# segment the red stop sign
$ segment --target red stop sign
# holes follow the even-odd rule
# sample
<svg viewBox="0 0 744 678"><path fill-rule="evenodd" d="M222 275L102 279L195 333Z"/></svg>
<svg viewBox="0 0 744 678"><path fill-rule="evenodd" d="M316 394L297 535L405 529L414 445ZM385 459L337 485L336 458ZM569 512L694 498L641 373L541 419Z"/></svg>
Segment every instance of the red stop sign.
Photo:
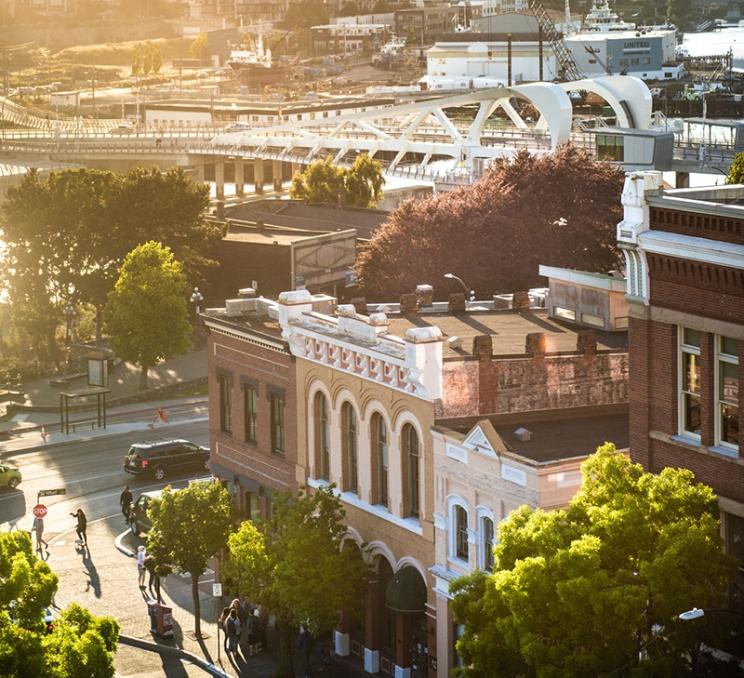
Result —
<svg viewBox="0 0 744 678"><path fill-rule="evenodd" d="M37 504L33 509L33 513L35 517L44 518L47 514L48 510L46 506L42 504Z"/></svg>

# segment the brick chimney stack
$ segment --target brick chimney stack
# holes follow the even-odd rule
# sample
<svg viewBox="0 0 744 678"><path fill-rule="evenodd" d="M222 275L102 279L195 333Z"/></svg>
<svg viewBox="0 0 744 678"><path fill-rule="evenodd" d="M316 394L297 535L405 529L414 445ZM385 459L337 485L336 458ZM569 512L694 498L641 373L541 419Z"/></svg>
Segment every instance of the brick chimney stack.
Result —
<svg viewBox="0 0 744 678"><path fill-rule="evenodd" d="M544 333L540 332L538 333L529 333L526 337L526 341L525 352L535 358L540 358L544 356L546 352L546 338Z"/></svg>
<svg viewBox="0 0 744 678"><path fill-rule="evenodd" d="M489 335L478 335L473 338L472 351L473 355L477 357L481 361L490 360L493 355L493 346L492 337Z"/></svg>
<svg viewBox="0 0 744 678"><path fill-rule="evenodd" d="M530 302L529 295L527 291L518 291L513 294L513 300L512 305L514 310L526 310L530 308Z"/></svg>
<svg viewBox="0 0 744 678"><path fill-rule="evenodd" d="M466 310L466 301L464 293L453 293L455 294L450 294L449 298L448 309L450 313L464 313Z"/></svg>
<svg viewBox="0 0 744 678"><path fill-rule="evenodd" d="M416 288L416 294L418 302L418 307L419 309L433 306L433 289L432 285L426 284L419 284Z"/></svg>
<svg viewBox="0 0 744 678"><path fill-rule="evenodd" d="M585 329L579 331L577 334L577 351L588 356L596 354L597 350L597 343L596 332L591 329Z"/></svg>
<svg viewBox="0 0 744 678"><path fill-rule="evenodd" d="M401 314L417 314L418 304L417 295L414 293L408 293L400 296L400 310Z"/></svg>

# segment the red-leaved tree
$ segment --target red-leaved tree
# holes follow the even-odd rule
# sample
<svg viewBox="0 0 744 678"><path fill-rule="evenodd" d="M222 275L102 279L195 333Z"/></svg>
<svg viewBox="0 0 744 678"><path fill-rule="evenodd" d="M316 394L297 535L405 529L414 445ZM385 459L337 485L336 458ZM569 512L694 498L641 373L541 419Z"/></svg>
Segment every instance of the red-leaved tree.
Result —
<svg viewBox="0 0 744 678"><path fill-rule="evenodd" d="M450 272L461 277L481 295L521 290L539 284L538 266L544 264L600 272L611 270L618 264L618 252L615 246L615 226L622 217L620 200L624 174L621 170L606 163L596 163L587 152L566 144L552 154L536 157L523 150L512 159L496 161L482 179L471 186L423 200L406 202L396 209L377 232L358 258L357 271L364 293L372 300L394 300L420 283L433 284L438 299L460 289L443 275Z"/></svg>

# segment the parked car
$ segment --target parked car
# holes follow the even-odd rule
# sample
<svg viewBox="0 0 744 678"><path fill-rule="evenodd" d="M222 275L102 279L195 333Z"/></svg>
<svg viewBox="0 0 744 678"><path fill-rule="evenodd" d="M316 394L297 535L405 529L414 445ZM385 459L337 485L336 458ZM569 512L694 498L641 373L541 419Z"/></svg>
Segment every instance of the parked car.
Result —
<svg viewBox="0 0 744 678"><path fill-rule="evenodd" d="M6 487L10 489L14 489L18 486L22 479L21 473L19 469L10 465L4 463L0 465L0 487Z"/></svg>
<svg viewBox="0 0 744 678"><path fill-rule="evenodd" d="M135 131L135 127L133 123L128 121L123 121L114 127L110 130L110 133L115 135L130 134Z"/></svg>
<svg viewBox="0 0 744 678"><path fill-rule="evenodd" d="M188 471L209 469L209 449L183 439L174 439L148 442L136 443L131 446L124 460L124 470L135 475L149 475L159 481L168 476Z"/></svg>
<svg viewBox="0 0 744 678"><path fill-rule="evenodd" d="M159 499L163 492L159 490L157 491L150 491L142 493L134 502L130 510L129 521L131 532L138 537L140 534L149 532L152 526L151 520L147 514L148 509L151 503L155 499Z"/></svg>
<svg viewBox="0 0 744 678"><path fill-rule="evenodd" d="M248 131L252 129L250 124L245 122L235 122L226 126L224 130L226 132L241 132Z"/></svg>

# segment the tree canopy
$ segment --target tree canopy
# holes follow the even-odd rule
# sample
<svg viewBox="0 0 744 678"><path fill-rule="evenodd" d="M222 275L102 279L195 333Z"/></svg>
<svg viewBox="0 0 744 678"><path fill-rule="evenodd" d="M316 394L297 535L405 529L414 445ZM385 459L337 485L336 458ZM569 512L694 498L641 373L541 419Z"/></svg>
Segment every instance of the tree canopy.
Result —
<svg viewBox="0 0 744 678"><path fill-rule="evenodd" d="M185 488L174 492L168 485L159 499L152 502L148 510L152 523L148 536L148 549L160 563L169 563L190 574L195 613L195 631L198 638L201 634L198 578L205 571L209 559L225 546L231 523L231 502L229 492L218 482L205 481L191 483Z"/></svg>
<svg viewBox="0 0 744 678"><path fill-rule="evenodd" d="M89 169L54 171L45 179L36 171L29 172L17 187L10 187L0 213L1 235L6 244L5 261L1 283L7 287L15 321L21 331L36 338L36 346L53 348L55 330L66 304L91 303L100 312L125 256L137 245L152 239L170 246L181 261L192 284L202 285L207 271L217 263L211 257L211 251L223 234L220 228L206 222L203 216L209 201L207 187L193 184L179 168L163 172L158 169L146 170L138 168L125 174Z"/></svg>
<svg viewBox="0 0 744 678"><path fill-rule="evenodd" d="M117 355L140 366L142 370L141 388L146 388L148 369L161 362L186 352L190 347L192 330L186 296L188 288L182 265L174 257L170 249L152 241L138 246L126 257L114 288L109 294L104 316L107 331L110 335L111 346Z"/></svg>
<svg viewBox="0 0 744 678"><path fill-rule="evenodd" d="M583 487L566 509L547 512L523 507L515 511L501 524L493 574L478 572L453 583L455 617L466 629L457 647L464 664L457 675L470 678L493 676L559 676L642 675L682 675L696 654L697 641L707 639L721 620L706 618L706 627L694 627L677 616L692 607L720 608L734 564L723 551L719 530L717 501L710 487L695 482L689 469L666 468L658 475L650 474L606 443L582 465Z"/></svg>
<svg viewBox="0 0 744 678"><path fill-rule="evenodd" d="M738 153L735 157L728 171L725 183L728 184L740 184L744 183L744 153Z"/></svg>
<svg viewBox="0 0 744 678"><path fill-rule="evenodd" d="M360 154L349 169L335 166L331 157L313 162L302 172L294 175L290 192L291 198L304 200L310 203L338 204L340 206L366 208L375 207L382 198L382 189L384 182L380 164L365 154Z"/></svg>
<svg viewBox="0 0 744 678"><path fill-rule="evenodd" d="M9 678L37 678L41 676L52 678L107 678L114 675L113 657L118 643L118 623L109 617L95 617L77 604L70 605L54 622L53 631L48 634L44 619L46 609L50 607L57 589L57 578L46 563L34 556L29 534L21 532L0 533L0 675Z"/></svg>
<svg viewBox="0 0 744 678"><path fill-rule="evenodd" d="M229 538L230 570L250 594L251 598L263 606L279 620L280 629L289 632L301 624L307 624L316 633L328 632L338 623L338 610L344 609L352 614L360 609L365 569L359 550L353 547L341 548L346 529L343 523L344 513L340 502L330 487L309 493L304 491L298 498L287 494L274 495L271 520L258 525L246 520Z"/></svg>
<svg viewBox="0 0 744 678"><path fill-rule="evenodd" d="M567 144L552 154L536 157L523 150L512 159L497 160L481 180L471 186L425 199L407 201L397 208L375 234L358 258L357 271L363 291L372 299L392 300L424 283L432 284L439 299L459 290L442 277L449 271L465 279L469 287L484 295L522 290L539 283L538 266L544 264L601 272L611 270L619 263L615 240L616 223L622 218L620 199L624 177L622 170L605 163L597 163L584 151Z"/></svg>

